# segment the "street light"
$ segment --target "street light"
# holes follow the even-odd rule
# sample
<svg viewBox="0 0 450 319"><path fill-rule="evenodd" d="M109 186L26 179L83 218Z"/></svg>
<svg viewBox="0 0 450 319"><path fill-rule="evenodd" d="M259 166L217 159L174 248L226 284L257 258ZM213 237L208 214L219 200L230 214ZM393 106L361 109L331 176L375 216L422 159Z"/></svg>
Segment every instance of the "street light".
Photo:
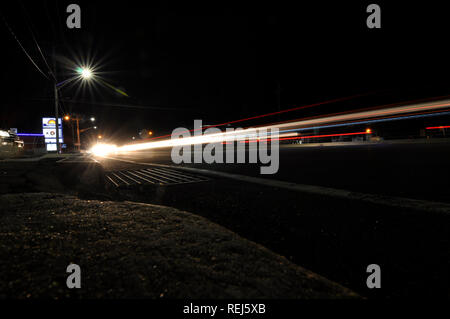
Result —
<svg viewBox="0 0 450 319"><path fill-rule="evenodd" d="M81 147L80 134L88 130L93 129L97 129L97 126L87 127L89 128L80 129L79 125L80 121L80 120L84 120L78 116L80 115L74 115L74 117L70 117L69 115L65 115L63 119L67 121L71 120L76 122L77 139L77 143L74 143L74 146L75 144L80 152ZM96 118L92 117L89 119L93 122L96 120L94 119ZM72 137L73 135L73 130L72 132Z"/></svg>
<svg viewBox="0 0 450 319"><path fill-rule="evenodd" d="M88 79L92 77L92 71L88 68L83 67L79 67L77 70L77 71L83 79Z"/></svg>
<svg viewBox="0 0 450 319"><path fill-rule="evenodd" d="M62 88L64 84L70 82L73 78L74 77L67 79L59 83L58 84L55 78L54 85L55 107L56 129L56 141L57 151L58 155L61 151L60 149L59 134L59 109L58 111L59 106L59 102L58 89ZM93 75L91 69L84 67L79 67L76 71L80 74L81 78L85 80L89 80ZM71 118L67 115L63 118L68 121ZM56 63L53 68L56 70ZM77 122L77 129L78 127L78 120ZM80 145L77 146L80 148Z"/></svg>

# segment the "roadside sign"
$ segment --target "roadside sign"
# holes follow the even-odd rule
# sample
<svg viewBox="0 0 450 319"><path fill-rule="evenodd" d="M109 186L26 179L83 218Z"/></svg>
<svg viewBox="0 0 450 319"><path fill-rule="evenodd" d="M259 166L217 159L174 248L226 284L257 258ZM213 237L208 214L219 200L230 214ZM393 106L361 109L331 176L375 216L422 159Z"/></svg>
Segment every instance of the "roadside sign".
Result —
<svg viewBox="0 0 450 319"><path fill-rule="evenodd" d="M55 128L56 126L56 121L54 117L44 117L46 118L42 118L42 122L43 128ZM59 118L58 125L61 129L62 127L62 118Z"/></svg>
<svg viewBox="0 0 450 319"><path fill-rule="evenodd" d="M42 126L43 134L45 138L45 140L47 151L56 151L56 121L55 117L46 117L42 118ZM59 137L59 141L61 144L65 141L63 139L62 122L62 118L59 118L58 123Z"/></svg>

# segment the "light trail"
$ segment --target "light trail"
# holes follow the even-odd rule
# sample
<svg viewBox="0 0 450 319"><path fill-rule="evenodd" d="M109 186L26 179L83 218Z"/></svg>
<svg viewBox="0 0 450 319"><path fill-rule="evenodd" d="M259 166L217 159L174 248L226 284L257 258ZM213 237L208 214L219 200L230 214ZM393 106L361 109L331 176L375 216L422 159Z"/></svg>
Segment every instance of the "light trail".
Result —
<svg viewBox="0 0 450 319"><path fill-rule="evenodd" d="M222 123L214 125L210 125L199 129L192 129L188 132L193 132L206 129L213 127L218 127L222 126L251 120L275 115L294 111L313 107L323 105L350 100L355 98L369 95L370 93L363 94L359 94L347 97L340 98L324 101L302 106L292 108L270 113L255 116ZM450 95L445 95L432 98L411 100L404 102L397 102L375 107L371 107L357 110L350 111L346 111L335 113L332 115L346 114L358 111L376 110L377 109L408 104L410 103L429 102L432 100L436 100L450 97ZM160 139L164 137L169 137L172 135L168 134L148 139L153 140ZM270 124L272 125L292 122L292 119L287 121L277 122ZM309 117L312 118L317 118L322 116L320 114L319 116ZM304 120L309 118L301 118L300 120ZM263 125L258 125L254 127L265 126Z"/></svg>
<svg viewBox="0 0 450 319"><path fill-rule="evenodd" d="M371 131L364 131L362 132L339 133L335 134L315 135L311 135L294 137L290 137L272 138L260 139L245 141L240 141L240 143L254 143L260 141L266 141L279 140L277 141L284 140L293 140L306 139L313 138L334 137L347 136L360 135L364 135L371 134Z"/></svg>
<svg viewBox="0 0 450 319"><path fill-rule="evenodd" d="M397 117L386 117L379 119L362 121L348 122L336 124L317 126L309 127L279 131L282 132L296 132L317 129L321 129L338 127L342 127L354 125L369 124L384 122L392 121L409 119L413 119L427 117L447 115L450 115L450 112L434 112L432 113L421 113L418 115L409 115Z"/></svg>
<svg viewBox="0 0 450 319"><path fill-rule="evenodd" d="M116 145L99 143L90 149L90 152L94 154L94 155L103 156L108 154L113 153L117 151L117 147Z"/></svg>
<svg viewBox="0 0 450 319"><path fill-rule="evenodd" d="M285 113L299 110L313 107L321 105L331 104L333 103L345 101L355 98L368 95L369 93L364 94L359 94L347 97L339 98L334 99L315 103L307 105L291 108L274 112L264 114L246 118L235 120L214 125L210 125L199 129L192 129L188 132L193 132L202 130L214 127L218 127L226 125L231 124L262 118L271 116ZM160 139L164 137L169 137L172 135L168 134L148 139L151 140Z"/></svg>
<svg viewBox="0 0 450 319"><path fill-rule="evenodd" d="M260 126L264 126L271 125L288 123L301 120L313 119L320 118L324 116L340 115L358 112L376 110L384 109L388 107L399 106L404 106L410 104L416 104L424 102L428 102L430 103L433 101L441 101L445 98L449 98L450 95L441 96L432 98L424 99L419 99L402 102L392 103L374 107L371 107L353 110L349 110L330 114L324 115L318 115L304 118L300 118L293 120L288 120L277 122L269 123L271 124L259 125ZM257 127L259 126L254 126Z"/></svg>
<svg viewBox="0 0 450 319"><path fill-rule="evenodd" d="M407 106L391 107L390 108L356 112L330 116L326 116L305 120L294 121L292 122L238 130L228 132L203 135L197 135L187 137L136 144L130 144L119 147L111 148L103 148L99 150L102 152L108 151L123 152L135 151L142 150L169 147L213 143L219 143L231 141L249 140L258 136L261 137L261 134L266 135L273 130L282 130L276 134L293 131L297 131L305 129L311 129L318 126L322 128L327 126L325 124L338 126L339 125L344 126L350 124L340 122L359 120L363 119L367 121L381 116L402 115L426 111L441 110L450 106L450 100L438 101L440 102L415 104ZM274 138L279 137L275 134Z"/></svg>
<svg viewBox="0 0 450 319"><path fill-rule="evenodd" d="M437 126L435 127L426 127L427 130L436 129L441 129L450 128L450 126Z"/></svg>
<svg viewBox="0 0 450 319"><path fill-rule="evenodd" d="M442 109L450 106L450 100L428 104L416 104L414 105L397 107L380 110L367 111L333 116L327 116L319 118L308 120L304 120L292 122L270 126L266 126L266 128L276 127L281 128L292 126L301 126L303 127L318 124L322 124L334 122L340 122L352 120L375 118L380 116L389 115L396 115L412 113L419 111L428 110L433 110Z"/></svg>

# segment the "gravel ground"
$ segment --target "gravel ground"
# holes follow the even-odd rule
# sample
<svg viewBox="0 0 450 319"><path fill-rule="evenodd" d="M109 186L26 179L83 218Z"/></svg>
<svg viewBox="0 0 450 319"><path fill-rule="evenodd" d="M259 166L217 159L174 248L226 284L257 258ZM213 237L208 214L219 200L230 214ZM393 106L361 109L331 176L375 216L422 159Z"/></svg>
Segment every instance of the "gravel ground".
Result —
<svg viewBox="0 0 450 319"><path fill-rule="evenodd" d="M134 298L138 297L161 298L337 298L358 297L353 292L297 265L259 245L242 238L230 231L199 216L168 207L128 202L116 202L92 200L81 200L71 195L41 193L7 194L0 196L0 297L33 298L37 297L54 298L76 297L83 298ZM82 289L67 289L66 284L66 268L72 262L81 266Z"/></svg>
<svg viewBox="0 0 450 319"><path fill-rule="evenodd" d="M163 205L194 213L225 227L248 239L256 242L300 265L343 285L368 298L450 298L450 274L450 214L438 214L402 208L397 208L354 200L338 199L325 196L301 193L227 179L214 178L208 182L185 185L161 187L148 187L110 188L107 195L116 200L129 200ZM367 266L374 263L380 265L382 270L382 289L368 289L366 284ZM135 169L139 166L115 161L103 163L105 169Z"/></svg>

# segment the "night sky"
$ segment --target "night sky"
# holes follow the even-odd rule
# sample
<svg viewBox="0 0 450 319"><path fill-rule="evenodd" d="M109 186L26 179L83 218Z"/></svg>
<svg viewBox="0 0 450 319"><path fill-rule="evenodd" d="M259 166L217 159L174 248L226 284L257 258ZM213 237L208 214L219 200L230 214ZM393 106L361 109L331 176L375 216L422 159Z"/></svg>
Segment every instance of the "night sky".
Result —
<svg viewBox="0 0 450 319"><path fill-rule="evenodd" d="M245 2L241 1L170 2L144 1L76 1L81 7L82 29L66 28L66 8L72 1L33 1L15 1L1 6L1 13L26 49L43 71L46 67L36 48L30 30L30 26L48 61L52 67L52 44L56 44L57 78L61 81L71 76L71 71L78 61L92 61L102 79L130 95L125 97L98 83L90 90L76 85L62 89L62 111L96 116L100 132L115 138L128 138L144 127L152 129L156 135L164 134L179 126L192 127L194 119L203 119L205 124L214 124L322 101L360 94L366 96L347 101L268 118L264 121L283 120L450 94L449 52L446 44L449 28L446 8L428 1L416 6L408 2L394 4L378 1L382 11L382 29L366 28L366 6L372 2L315 2L308 4L298 1ZM35 69L2 21L0 32L3 53L1 115L0 125L4 128L18 127L20 132L40 132L41 116L54 116L52 83Z"/></svg>

